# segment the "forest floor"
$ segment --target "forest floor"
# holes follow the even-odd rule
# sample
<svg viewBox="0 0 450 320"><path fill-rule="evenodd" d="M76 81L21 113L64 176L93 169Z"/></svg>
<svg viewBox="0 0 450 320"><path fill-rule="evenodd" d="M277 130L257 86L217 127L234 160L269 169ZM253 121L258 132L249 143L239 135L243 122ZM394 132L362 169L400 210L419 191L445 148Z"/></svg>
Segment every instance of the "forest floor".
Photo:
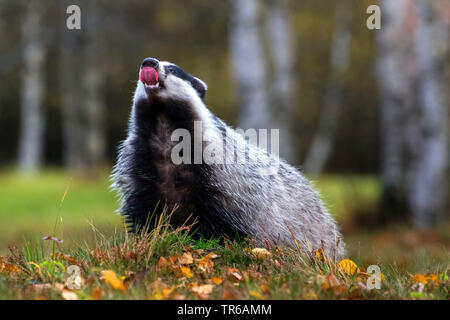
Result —
<svg viewBox="0 0 450 320"><path fill-rule="evenodd" d="M93 181L75 178L51 169L32 179L21 177L12 172L0 174L3 189L0 195L0 245L0 299L336 299L450 299L450 225L442 225L435 230L421 231L400 225L382 229L369 228L362 222L373 214L379 192L375 177L330 176L317 179L316 185L326 197L325 201L342 226L348 252L346 259L337 261L323 255L320 249L305 252L297 248L257 248L251 241L244 239L230 241L218 239L195 240L186 233L186 228L174 230L167 225L168 212L161 216L154 231L137 236L127 235L120 219L112 213L117 206L115 196L107 190L108 183L106 177ZM380 288L370 289L369 265L377 265L380 269Z"/></svg>

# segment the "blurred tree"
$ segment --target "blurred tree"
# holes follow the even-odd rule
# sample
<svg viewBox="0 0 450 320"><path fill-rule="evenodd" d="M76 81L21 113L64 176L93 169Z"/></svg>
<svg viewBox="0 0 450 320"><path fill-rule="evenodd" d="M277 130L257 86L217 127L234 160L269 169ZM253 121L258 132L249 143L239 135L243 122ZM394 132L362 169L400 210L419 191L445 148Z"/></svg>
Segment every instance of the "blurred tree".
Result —
<svg viewBox="0 0 450 320"><path fill-rule="evenodd" d="M100 168L104 161L106 144L105 139L104 112L104 106L103 99L101 95L101 85L104 80L101 57L104 50L104 43L102 35L102 26L99 22L99 7L97 1L88 1L86 4L86 43L84 48L85 56L85 61L83 70L84 98L82 105L86 120L85 141L84 149L85 151L85 170L89 170L91 175L95 175Z"/></svg>
<svg viewBox="0 0 450 320"><path fill-rule="evenodd" d="M82 93L81 89L82 79L80 72L83 68L84 61L80 58L83 48L82 44L83 24L81 30L76 29L70 30L66 27L66 20L67 18L66 9L72 2L68 0L60 2L61 21L60 36L59 45L60 43L59 71L63 129L63 151L64 163L69 169L76 170L83 170L84 155L83 154L83 144L87 142L83 138L84 131L82 114L81 113ZM82 25L84 19L82 14Z"/></svg>
<svg viewBox="0 0 450 320"><path fill-rule="evenodd" d="M266 22L266 33L273 62L274 69L267 81L269 85L271 105L275 108L271 114L272 121L271 128L278 128L280 131L280 144L279 148L280 156L289 161L293 161L295 152L292 149L292 110L293 112L292 90L294 86L294 51L292 43L292 35L289 16L287 9L287 0L269 0L268 4Z"/></svg>
<svg viewBox="0 0 450 320"><path fill-rule="evenodd" d="M345 72L349 64L350 58L350 46L352 38L351 28L352 18L352 9L350 0L346 0L336 3L335 26L333 33L331 47L331 65L329 78L325 93L322 111L320 116L318 130L312 141L310 149L307 154L304 165L304 171L310 174L316 175L322 172L331 152L333 139L338 123L342 101L342 90L341 85L343 73Z"/></svg>
<svg viewBox="0 0 450 320"><path fill-rule="evenodd" d="M255 0L231 0L232 4L231 21L229 25L229 37L233 70L234 81L237 87L238 97L241 112L238 124L241 128L245 129L252 128L256 129L269 128L270 118L268 107L268 97L265 84L266 75L265 71L266 67L263 56L260 37L258 33L259 1Z"/></svg>
<svg viewBox="0 0 450 320"><path fill-rule="evenodd" d="M385 0L381 2L384 23L381 32L378 32L378 76L381 93L382 131L383 146L382 155L382 178L383 188L382 207L380 211L380 219L384 222L395 221L404 219L412 220L415 225L425 227L433 225L442 211L445 198L446 168L447 164L446 117L439 96L433 58L434 49L430 42L431 34L428 1L393 1Z"/></svg>
<svg viewBox="0 0 450 320"><path fill-rule="evenodd" d="M98 14L99 6L97 1L82 1L82 11L81 30L65 28L65 20L61 32L60 65L61 91L63 109L64 151L65 164L71 169L87 175L96 175L104 159L105 150L103 98L101 95L102 73L101 55L104 43L101 31L101 26L98 20ZM62 8L67 8L70 2L63 2ZM66 20L67 15L62 16Z"/></svg>
<svg viewBox="0 0 450 320"><path fill-rule="evenodd" d="M45 65L46 47L43 40L43 12L44 8L43 3L39 3L35 1L28 1L24 3L24 12L22 28L23 68L22 75L21 102L21 115L19 139L19 157L18 161L20 170L27 173L31 173L37 170L41 166L44 144L44 133L45 121L43 109L43 99L45 92Z"/></svg>

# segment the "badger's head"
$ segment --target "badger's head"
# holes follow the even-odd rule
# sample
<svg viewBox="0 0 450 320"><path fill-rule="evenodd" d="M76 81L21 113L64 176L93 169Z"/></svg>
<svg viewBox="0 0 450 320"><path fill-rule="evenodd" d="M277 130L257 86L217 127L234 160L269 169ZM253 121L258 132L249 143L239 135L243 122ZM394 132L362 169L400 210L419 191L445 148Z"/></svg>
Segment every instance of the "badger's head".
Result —
<svg viewBox="0 0 450 320"><path fill-rule="evenodd" d="M136 91L136 95L140 97L144 95L150 99L165 98L173 99L182 101L186 100L190 101L205 97L207 90L207 85L201 80L187 73L176 65L169 62L158 61L156 58L145 58L141 64L138 87Z"/></svg>

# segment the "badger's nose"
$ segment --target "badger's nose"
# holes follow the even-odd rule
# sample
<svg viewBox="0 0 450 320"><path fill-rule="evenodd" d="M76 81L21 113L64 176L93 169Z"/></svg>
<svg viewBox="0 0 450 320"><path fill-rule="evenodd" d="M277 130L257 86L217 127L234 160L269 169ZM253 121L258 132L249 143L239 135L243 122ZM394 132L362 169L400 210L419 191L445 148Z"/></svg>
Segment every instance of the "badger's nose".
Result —
<svg viewBox="0 0 450 320"><path fill-rule="evenodd" d="M157 69L158 65L159 65L159 61L157 59L151 58L145 58L142 63L141 65L141 69L145 67L151 67L155 69Z"/></svg>

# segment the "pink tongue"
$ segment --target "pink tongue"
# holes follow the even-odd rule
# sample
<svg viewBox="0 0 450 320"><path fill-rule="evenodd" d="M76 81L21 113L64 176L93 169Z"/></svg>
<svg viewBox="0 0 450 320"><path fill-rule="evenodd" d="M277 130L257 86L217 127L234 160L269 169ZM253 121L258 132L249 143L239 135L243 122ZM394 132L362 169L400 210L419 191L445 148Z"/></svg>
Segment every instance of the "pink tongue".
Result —
<svg viewBox="0 0 450 320"><path fill-rule="evenodd" d="M151 67L145 67L141 69L140 74L140 80L144 83L148 85L156 85L158 82L158 75L155 69Z"/></svg>

